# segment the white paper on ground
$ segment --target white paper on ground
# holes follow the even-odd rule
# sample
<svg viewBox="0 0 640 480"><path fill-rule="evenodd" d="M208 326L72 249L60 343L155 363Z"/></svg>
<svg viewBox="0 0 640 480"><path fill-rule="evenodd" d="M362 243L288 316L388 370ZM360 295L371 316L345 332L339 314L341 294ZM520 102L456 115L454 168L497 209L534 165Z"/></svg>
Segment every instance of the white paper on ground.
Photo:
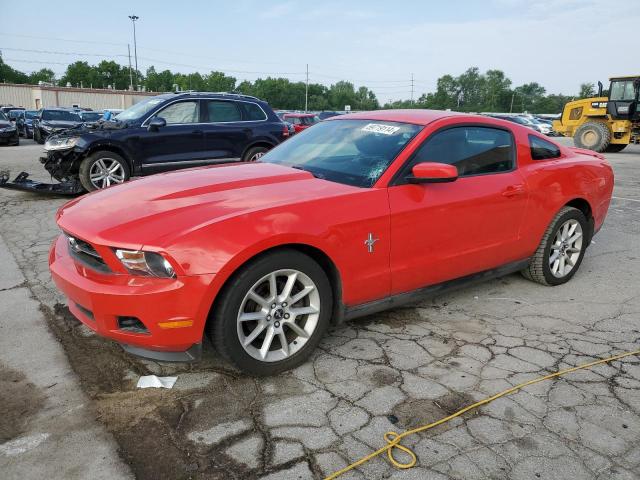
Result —
<svg viewBox="0 0 640 480"><path fill-rule="evenodd" d="M171 389L175 383L178 377L158 377L154 375L140 377L137 384L137 388L166 388Z"/></svg>

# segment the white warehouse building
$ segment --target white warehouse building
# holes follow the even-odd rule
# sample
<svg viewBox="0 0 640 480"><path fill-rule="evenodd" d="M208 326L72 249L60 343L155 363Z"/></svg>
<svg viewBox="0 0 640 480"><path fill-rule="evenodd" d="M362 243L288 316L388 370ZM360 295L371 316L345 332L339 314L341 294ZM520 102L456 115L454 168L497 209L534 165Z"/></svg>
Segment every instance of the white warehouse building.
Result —
<svg viewBox="0 0 640 480"><path fill-rule="evenodd" d="M159 94L152 92L140 92L125 90L97 89L18 84L0 83L0 105L10 105L37 110L44 107L69 107L76 106L98 110L111 108L116 109L125 109L146 97Z"/></svg>

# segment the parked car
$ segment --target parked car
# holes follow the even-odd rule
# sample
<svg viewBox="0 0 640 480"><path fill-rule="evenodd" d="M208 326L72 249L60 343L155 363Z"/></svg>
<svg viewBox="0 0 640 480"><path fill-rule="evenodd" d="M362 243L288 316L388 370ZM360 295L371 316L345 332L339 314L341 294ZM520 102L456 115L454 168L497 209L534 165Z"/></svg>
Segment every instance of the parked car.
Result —
<svg viewBox="0 0 640 480"><path fill-rule="evenodd" d="M85 124L90 123L95 123L102 119L104 115L104 111L82 111L77 113Z"/></svg>
<svg viewBox="0 0 640 480"><path fill-rule="evenodd" d="M113 122L100 122L96 128L85 128L66 132L49 139L45 145L47 156L42 162L54 178L62 182L77 179L88 192L127 181L133 174L137 176L207 164L235 161L254 161L290 135L287 127L281 122L267 103L251 96L232 94L186 92L149 97L117 115Z"/></svg>
<svg viewBox="0 0 640 480"><path fill-rule="evenodd" d="M528 117L524 117L536 126L538 131L543 134L549 136L553 136L554 132L551 124L543 121L535 117L529 116Z"/></svg>
<svg viewBox="0 0 640 480"><path fill-rule="evenodd" d="M24 108L17 108L15 109L11 109L7 114L7 116L11 122L15 124L20 117L24 115Z"/></svg>
<svg viewBox="0 0 640 480"><path fill-rule="evenodd" d="M0 111L1 111L6 115L8 115L10 111L15 110L24 110L24 107L18 107L11 105L5 105L0 107Z"/></svg>
<svg viewBox="0 0 640 480"><path fill-rule="evenodd" d="M34 110L25 110L23 115L16 121L16 126L20 135L27 138L33 138L33 121L37 115L38 112Z"/></svg>
<svg viewBox="0 0 640 480"><path fill-rule="evenodd" d="M490 115L494 118L500 119L519 124L534 130L538 132L542 133L540 127L536 123L532 122L529 118L521 116L515 115Z"/></svg>
<svg viewBox="0 0 640 480"><path fill-rule="evenodd" d="M76 112L70 109L59 107L50 107L39 110L37 115L33 120L33 138L37 143L44 144L47 138L51 135L59 133L65 130L79 127L82 123L82 120Z"/></svg>
<svg viewBox="0 0 640 480"><path fill-rule="evenodd" d="M391 110L361 113L329 119L287 140L255 162L196 169L150 177L78 198L60 209L56 218L62 232L48 257L53 280L67 298L70 311L91 329L122 344L128 352L159 360L192 360L198 357L205 332L221 355L245 371L259 375L273 374L299 365L311 354L330 325L376 312L471 282L520 271L529 279L545 285L560 285L572 279L594 234L602 227L613 189L613 171L602 154L561 146L528 128L489 117L430 110Z"/></svg>
<svg viewBox="0 0 640 480"><path fill-rule="evenodd" d="M314 114L304 113L286 113L282 115L282 119L287 122L293 124L296 133L300 132L319 122L319 118Z"/></svg>
<svg viewBox="0 0 640 480"><path fill-rule="evenodd" d="M0 109L0 144L15 145L19 145L19 137L17 129L15 125L11 122L6 114Z"/></svg>

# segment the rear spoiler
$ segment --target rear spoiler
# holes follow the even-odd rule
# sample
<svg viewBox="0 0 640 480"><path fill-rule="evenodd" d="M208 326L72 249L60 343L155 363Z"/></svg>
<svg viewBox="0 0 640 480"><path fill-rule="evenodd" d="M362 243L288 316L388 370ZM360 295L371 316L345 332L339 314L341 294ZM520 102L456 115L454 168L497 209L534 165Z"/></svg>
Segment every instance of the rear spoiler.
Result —
<svg viewBox="0 0 640 480"><path fill-rule="evenodd" d="M606 158L602 154L591 150L575 147L569 147L570 150L574 152L579 154L591 156L599 159L603 160Z"/></svg>

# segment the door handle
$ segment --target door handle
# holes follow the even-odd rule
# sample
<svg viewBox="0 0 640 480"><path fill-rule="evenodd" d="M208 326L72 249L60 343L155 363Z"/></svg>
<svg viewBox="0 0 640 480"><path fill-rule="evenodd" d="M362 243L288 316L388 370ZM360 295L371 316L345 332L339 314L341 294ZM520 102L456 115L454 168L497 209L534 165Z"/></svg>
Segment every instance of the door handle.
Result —
<svg viewBox="0 0 640 480"><path fill-rule="evenodd" d="M520 184L516 185L512 185L508 187L502 192L502 196L507 197L515 197L513 196L521 195L525 193L525 190L524 185Z"/></svg>

